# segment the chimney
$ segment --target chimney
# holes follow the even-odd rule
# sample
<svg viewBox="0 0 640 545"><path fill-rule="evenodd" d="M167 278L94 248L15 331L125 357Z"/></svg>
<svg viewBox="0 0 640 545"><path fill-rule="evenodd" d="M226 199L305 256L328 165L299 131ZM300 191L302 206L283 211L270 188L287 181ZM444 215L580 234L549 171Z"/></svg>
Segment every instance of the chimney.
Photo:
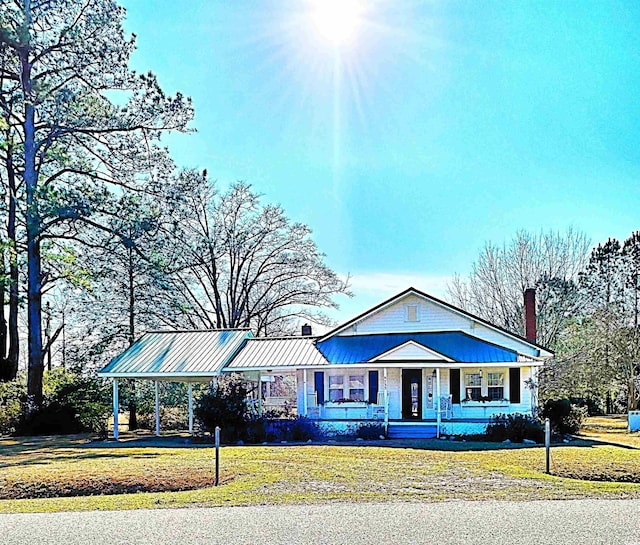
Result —
<svg viewBox="0 0 640 545"><path fill-rule="evenodd" d="M534 343L536 342L536 315L535 292L535 288L527 288L524 292L525 329L525 335L526 339Z"/></svg>
<svg viewBox="0 0 640 545"><path fill-rule="evenodd" d="M312 334L312 330L311 325L307 324L303 324L302 327L301 332L302 336L311 336Z"/></svg>

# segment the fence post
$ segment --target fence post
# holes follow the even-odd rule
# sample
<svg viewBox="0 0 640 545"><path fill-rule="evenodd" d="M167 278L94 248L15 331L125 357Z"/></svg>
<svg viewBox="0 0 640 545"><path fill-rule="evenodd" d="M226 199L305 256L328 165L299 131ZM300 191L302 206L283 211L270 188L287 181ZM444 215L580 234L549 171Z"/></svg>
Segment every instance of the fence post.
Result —
<svg viewBox="0 0 640 545"><path fill-rule="evenodd" d="M219 459L220 437L220 427L216 425L215 432L215 478L214 485L218 487L219 481Z"/></svg>
<svg viewBox="0 0 640 545"><path fill-rule="evenodd" d="M551 433L550 422L549 418L545 418L545 440L546 462L546 473L549 474L550 472L550 453Z"/></svg>

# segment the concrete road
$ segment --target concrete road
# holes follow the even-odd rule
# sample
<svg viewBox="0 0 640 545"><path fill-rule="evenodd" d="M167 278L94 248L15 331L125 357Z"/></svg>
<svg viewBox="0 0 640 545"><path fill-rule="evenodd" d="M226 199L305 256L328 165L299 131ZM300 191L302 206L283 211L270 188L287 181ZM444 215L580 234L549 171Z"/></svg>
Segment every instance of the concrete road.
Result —
<svg viewBox="0 0 640 545"><path fill-rule="evenodd" d="M434 543L438 545L461 544L549 544L576 545L597 544L640 545L640 502L628 500L572 500L568 501L506 502L473 502L365 504L334 504L311 506L290 506L203 508L106 512L0 515L0 545L52 544L61 545L122 545L222 544L226 545L247 544L408 544Z"/></svg>

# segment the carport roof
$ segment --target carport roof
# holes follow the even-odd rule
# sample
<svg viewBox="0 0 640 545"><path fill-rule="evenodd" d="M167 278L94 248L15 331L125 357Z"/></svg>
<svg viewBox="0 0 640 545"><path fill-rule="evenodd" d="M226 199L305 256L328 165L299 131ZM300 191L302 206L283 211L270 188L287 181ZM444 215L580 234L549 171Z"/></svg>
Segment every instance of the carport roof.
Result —
<svg viewBox="0 0 640 545"><path fill-rule="evenodd" d="M216 376L239 350L243 342L252 335L248 329L229 330L169 331L158 331L146 333L124 352L115 358L98 373L105 377L139 378L168 377L195 378Z"/></svg>

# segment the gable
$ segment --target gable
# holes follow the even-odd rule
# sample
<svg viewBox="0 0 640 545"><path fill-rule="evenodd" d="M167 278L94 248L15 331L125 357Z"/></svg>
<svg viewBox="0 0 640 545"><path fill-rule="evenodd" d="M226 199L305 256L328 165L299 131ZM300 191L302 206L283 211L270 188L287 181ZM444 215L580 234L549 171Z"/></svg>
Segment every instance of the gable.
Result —
<svg viewBox="0 0 640 545"><path fill-rule="evenodd" d="M429 361L454 361L448 357L424 346L412 340L410 340L372 359L371 361L404 361L408 360Z"/></svg>
<svg viewBox="0 0 640 545"><path fill-rule="evenodd" d="M392 333L460 331L486 341L531 357L549 357L552 353L516 335L506 331L464 311L412 288L390 299L342 325L326 335L322 340L335 336L347 336Z"/></svg>

